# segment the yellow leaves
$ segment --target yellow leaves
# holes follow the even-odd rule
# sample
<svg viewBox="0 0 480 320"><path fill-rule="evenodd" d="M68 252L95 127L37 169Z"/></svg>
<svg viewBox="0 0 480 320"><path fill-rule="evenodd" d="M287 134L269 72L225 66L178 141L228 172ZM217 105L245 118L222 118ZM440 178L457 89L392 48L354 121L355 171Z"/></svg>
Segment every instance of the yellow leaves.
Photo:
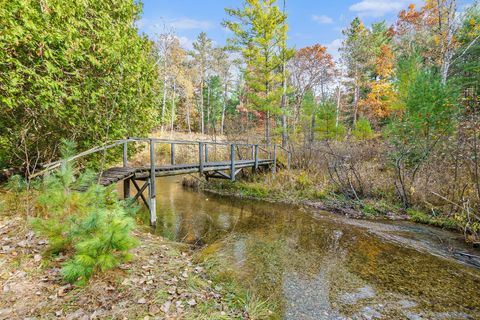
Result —
<svg viewBox="0 0 480 320"><path fill-rule="evenodd" d="M366 98L360 101L359 105L362 110L371 116L382 119L387 117L391 115L394 109L393 106L397 98L397 93L394 91L392 83L385 79L370 82L371 91L367 94Z"/></svg>
<svg viewBox="0 0 480 320"><path fill-rule="evenodd" d="M380 55L377 57L376 62L376 72L380 77L384 78L388 78L392 76L394 69L394 58L395 60L394 54L391 48L391 46L385 44L381 46L380 51Z"/></svg>

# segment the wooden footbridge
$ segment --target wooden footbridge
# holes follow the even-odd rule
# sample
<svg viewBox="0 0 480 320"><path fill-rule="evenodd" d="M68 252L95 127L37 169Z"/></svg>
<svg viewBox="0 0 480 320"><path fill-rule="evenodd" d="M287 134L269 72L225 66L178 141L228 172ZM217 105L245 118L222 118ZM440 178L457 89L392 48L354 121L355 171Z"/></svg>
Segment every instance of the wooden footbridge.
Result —
<svg viewBox="0 0 480 320"><path fill-rule="evenodd" d="M174 140L151 138L129 138L122 140L117 140L85 151L67 159L53 162L43 166L44 170L33 174L30 179L60 167L66 162L75 160L94 153L104 153L109 149L123 147L123 157L121 166L114 166L100 172L96 177L99 184L106 186L123 181L124 198L131 198L131 185L135 188L136 192L133 198L136 202L140 197L149 209L151 226L156 224L156 187L155 178L159 177L197 173L207 179L214 178L236 180L236 176L244 169L251 168L253 172L263 169L271 169L274 174L277 168L277 152L285 152L288 168L290 164L291 154L287 149L277 145L270 145L227 142ZM145 143L149 145L149 165L134 166L129 164L128 146L133 143ZM177 164L176 147L183 146L195 146L197 156L194 163ZM216 149L220 147L228 149L229 159L221 161L210 161L209 151L212 147ZM157 164L161 159L157 159L159 145L163 145L162 149L169 158L166 164ZM147 199L143 193L148 190Z"/></svg>

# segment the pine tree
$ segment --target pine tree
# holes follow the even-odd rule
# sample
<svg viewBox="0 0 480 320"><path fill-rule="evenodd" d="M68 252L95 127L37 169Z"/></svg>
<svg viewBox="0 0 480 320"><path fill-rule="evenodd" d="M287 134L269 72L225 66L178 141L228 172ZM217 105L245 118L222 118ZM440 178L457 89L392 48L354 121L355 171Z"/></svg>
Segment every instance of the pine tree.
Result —
<svg viewBox="0 0 480 320"><path fill-rule="evenodd" d="M368 119L364 118L360 118L357 122L353 130L352 131L353 136L356 138L360 140L366 140L372 138L374 134L374 132Z"/></svg>
<svg viewBox="0 0 480 320"><path fill-rule="evenodd" d="M106 188L97 184L93 183L92 174L86 173L76 179L74 175L74 168L72 164L66 162L60 171L45 178L37 202L40 213L38 217L32 220L33 228L38 234L47 238L49 245L47 253L55 255L61 252L70 256L68 260L63 264L61 272L65 280L80 285L85 285L94 272L112 269L131 258L128 251L136 245L137 241L131 234L134 226L134 221L132 217L136 210L124 202L117 200L117 195L112 188ZM76 191L80 186L84 186L89 183L91 184L85 192ZM62 152L65 156L68 150L72 150L71 144Z"/></svg>
<svg viewBox="0 0 480 320"><path fill-rule="evenodd" d="M265 114L265 136L266 144L270 143L271 130L270 125L271 115L280 114L280 102L283 90L282 81L285 77L281 71L285 60L290 58L294 53L285 46L286 33L289 26L285 23L287 17L276 4L276 0L246 0L242 9L226 9L227 14L236 19L236 21L225 21L224 25L234 33L235 37L228 40L231 46L241 52L246 62L245 78L249 93L248 99L252 102L254 109Z"/></svg>

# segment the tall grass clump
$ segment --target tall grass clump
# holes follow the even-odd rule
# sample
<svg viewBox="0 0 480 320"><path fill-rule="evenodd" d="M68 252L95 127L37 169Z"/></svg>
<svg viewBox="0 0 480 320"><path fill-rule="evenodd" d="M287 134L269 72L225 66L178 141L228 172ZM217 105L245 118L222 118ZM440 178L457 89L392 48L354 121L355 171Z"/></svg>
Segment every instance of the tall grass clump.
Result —
<svg viewBox="0 0 480 320"><path fill-rule="evenodd" d="M92 182L94 180L92 174L86 173L77 178L75 177L73 164L65 163L61 170L46 177L40 189L36 204L38 215L31 221L34 229L39 235L48 239L49 246L46 253L53 256L62 253L68 257L62 266L61 272L65 281L79 285L85 285L95 272L109 270L130 259L129 250L136 246L138 240L131 234L134 227L134 221L133 216L136 210L117 198L117 194L111 188L107 188ZM74 147L67 143L62 153L65 158L70 154ZM76 191L81 187L88 186L84 192Z"/></svg>

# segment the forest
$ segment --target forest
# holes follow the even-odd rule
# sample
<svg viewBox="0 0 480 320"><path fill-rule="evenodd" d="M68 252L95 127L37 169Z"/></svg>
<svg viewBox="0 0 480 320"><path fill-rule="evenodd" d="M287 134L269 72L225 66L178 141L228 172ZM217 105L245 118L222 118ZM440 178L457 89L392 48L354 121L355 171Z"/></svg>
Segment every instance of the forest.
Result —
<svg viewBox="0 0 480 320"><path fill-rule="evenodd" d="M175 28L164 25L152 36L141 33L137 25L143 11L141 2L130 0L40 0L0 0L0 178L2 194L18 196L22 189L32 227L40 235L49 238L49 253L67 252L71 257L61 266L64 281L84 286L96 270L107 271L131 260L127 252L139 245L132 233L137 209L113 200L115 192L93 185L82 195L74 192L74 185L87 180L92 176L76 178L76 167L63 167L60 173L41 180L28 178L47 163L106 142L129 137L145 137L155 132L165 135L187 134L246 143L278 144L292 152L291 170L281 170L275 175L246 176L240 183L204 182L204 188L220 190L255 198L296 203L322 203L322 208L365 218L400 218L431 225L461 233L466 243L477 247L480 242L480 4L476 1L463 7L455 0L427 0L399 11L393 24L381 20L367 25L357 16L342 31L343 38L337 60L322 42L298 48L289 45L288 8L283 0L244 0L239 8L226 8L222 25L230 33L226 44L219 45L204 31L200 32L190 48L182 44ZM99 163L115 159L113 153L77 166L98 169ZM18 201L0 199L0 211Z"/></svg>
<svg viewBox="0 0 480 320"><path fill-rule="evenodd" d="M205 32L201 32L190 50L182 47L174 29L164 26L152 40L139 34L134 23L139 17L141 5L124 0L112 10L109 2L94 1L84 4L53 1L39 5L33 2L11 1L2 5L1 70L0 165L28 175L40 164L58 158L61 139L75 140L80 151L104 141L147 134L155 129L166 131L196 132L212 136L224 135L243 141L262 139L265 143L278 142L294 151L294 167L331 191L359 201L367 198L382 199L406 209L428 212L426 216L417 212L416 219L428 219L428 215L448 218L465 232L471 241L478 241L480 196L478 98L480 14L478 4L473 4L460 13L456 1L428 1L421 7L410 6L401 12L393 25L380 21L369 26L356 17L343 32L344 39L340 48L341 58L335 61L324 45L318 43L302 48L287 47L288 30L287 15L278 2L270 1L246 1L242 8L227 8L223 26L233 32L226 46L217 47Z"/></svg>

